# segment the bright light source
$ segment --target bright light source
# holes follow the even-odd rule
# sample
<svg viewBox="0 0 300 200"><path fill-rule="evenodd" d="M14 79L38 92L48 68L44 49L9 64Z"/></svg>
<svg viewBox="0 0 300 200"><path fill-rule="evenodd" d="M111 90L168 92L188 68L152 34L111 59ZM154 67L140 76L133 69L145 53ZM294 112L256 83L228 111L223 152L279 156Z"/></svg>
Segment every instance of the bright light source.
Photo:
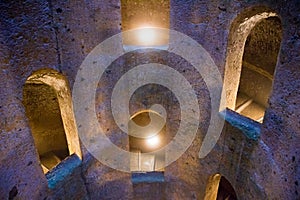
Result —
<svg viewBox="0 0 300 200"><path fill-rule="evenodd" d="M159 138L156 134L156 136L151 137L146 140L146 141L149 146L153 147L157 146L160 142Z"/></svg>
<svg viewBox="0 0 300 200"><path fill-rule="evenodd" d="M149 27L145 28L141 28L139 31L138 29L138 37L137 35L140 44L145 45L151 45L155 44L156 34L154 29Z"/></svg>
<svg viewBox="0 0 300 200"><path fill-rule="evenodd" d="M144 49L148 48L152 48L166 50L168 49L169 39L169 30L167 29L162 28L145 26L141 26L141 27L122 32L122 37L123 47L125 51L131 51L143 48Z"/></svg>

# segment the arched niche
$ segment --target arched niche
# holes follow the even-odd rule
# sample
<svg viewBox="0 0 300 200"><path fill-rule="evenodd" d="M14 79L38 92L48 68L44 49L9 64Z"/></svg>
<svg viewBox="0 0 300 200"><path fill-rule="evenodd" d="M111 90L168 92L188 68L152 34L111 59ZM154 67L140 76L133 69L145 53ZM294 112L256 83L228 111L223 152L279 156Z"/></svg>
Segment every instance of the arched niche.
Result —
<svg viewBox="0 0 300 200"><path fill-rule="evenodd" d="M210 176L208 180L206 189L205 194L204 200L237 200L237 196L235 191L233 187L229 181L223 176L219 174L215 174L215 175Z"/></svg>
<svg viewBox="0 0 300 200"><path fill-rule="evenodd" d="M258 122L263 122L264 112L268 105L268 99L271 93L274 74L281 43L282 33L281 21L278 15L269 9L264 7L255 7L243 12L244 13L239 14L232 24L229 35L225 69L223 93L225 92L226 99L222 99L223 102L226 101L226 107Z"/></svg>
<svg viewBox="0 0 300 200"><path fill-rule="evenodd" d="M144 110L134 114L131 118L128 125L129 139L129 144L130 152L134 153L131 157L131 171L136 172L162 171L164 170L165 158L165 154L157 151L169 142L166 131L165 119L158 113L154 111L150 110ZM134 125L144 128L141 133L141 130ZM151 124L154 126L149 126Z"/></svg>
<svg viewBox="0 0 300 200"><path fill-rule="evenodd" d="M70 91L69 88L68 83L64 76L52 69L43 69L33 73L26 81L23 90L23 102L33 137L36 148L40 158L41 163L44 173L46 173L52 169L64 159L70 155L75 154L81 159L81 153L78 135L74 117Z"/></svg>

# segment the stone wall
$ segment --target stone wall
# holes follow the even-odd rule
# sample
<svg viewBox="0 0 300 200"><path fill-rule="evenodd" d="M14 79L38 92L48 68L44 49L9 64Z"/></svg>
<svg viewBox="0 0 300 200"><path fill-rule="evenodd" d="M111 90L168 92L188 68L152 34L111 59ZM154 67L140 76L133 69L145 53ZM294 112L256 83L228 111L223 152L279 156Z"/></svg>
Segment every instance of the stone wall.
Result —
<svg viewBox="0 0 300 200"><path fill-rule="evenodd" d="M0 159L0 197L3 199L56 199L59 193L54 191L48 187L48 182L40 165L40 161L30 128L28 119L25 113L25 108L23 104L23 91L26 79L35 71L44 68L48 68L60 71L59 56L57 46L57 38L55 32L51 4L47 1L29 1L19 2L1 2L1 74L3 78L1 82L1 137L0 144L1 148ZM81 170L72 177L72 182L77 182L79 187L84 190L77 190L78 193L84 194L86 188L82 185ZM64 192L65 198L72 195L74 191L68 190ZM61 181L67 184L69 179Z"/></svg>
<svg viewBox="0 0 300 200"><path fill-rule="evenodd" d="M222 134L212 152L203 159L199 159L198 155L203 138L207 131L210 115L210 103L209 92L203 79L189 63L175 55L161 51L143 51L126 54L114 62L106 71L99 83L96 95L96 110L98 119L105 128L108 138L122 149L128 150L128 136L120 130L114 122L110 110L110 95L116 81L126 72L136 65L144 63L156 62L170 66L180 72L191 84L196 92L201 114L197 136L186 152L175 162L165 169L164 195L166 199L204 199L208 177L220 172L233 186L239 199L299 199L299 182L300 178L299 163L299 133L300 127L299 88L300 73L299 69L300 35L299 29L300 21L300 6L297 0L279 2L258 0L238 1L222 1L170 0L170 28L186 34L198 42L209 52L222 75L224 76L226 57L231 50L228 46L228 39L235 24L261 9L271 9L278 13L283 29L281 48L274 76L273 88L269 101L269 107L266 112L265 119L261 127L261 136L256 140L247 137L239 130L228 123L225 124ZM128 199L141 196L134 188L144 191L149 185L132 186L130 173L120 172L103 165L92 156L82 144L81 147L83 158L80 168L60 184L67 186L62 190L55 190L48 188L47 180L40 166L32 135L22 102L23 87L27 78L35 71L42 68L52 68L64 75L68 80L72 89L78 69L86 56L99 43L121 31L121 1L95 1L47 1L1 2L1 39L0 54L2 79L0 81L1 99L0 180L0 197L6 199L18 198L23 199L65 198L82 197L93 199ZM175 125L168 128L175 133L179 123L178 118L179 108L175 97L165 88L148 86L136 92L132 98L130 111L133 113L148 108L154 103L161 102L170 112L168 119ZM80 189L69 188L68 184L73 184ZM147 90L154 91L154 95L148 95Z"/></svg>
<svg viewBox="0 0 300 200"><path fill-rule="evenodd" d="M296 52L299 51L299 32L296 27L299 26L299 15L295 13L299 10L299 4L295 1L276 3L269 1L248 1L240 2L228 1L224 2L214 1L207 2L185 1L171 1L171 28L183 31L198 41L210 53L222 73L223 73L226 59L226 51L233 51L233 49L227 49L227 42L230 32L230 28L235 26L234 21L237 16L241 21L255 12L265 6L270 8L277 12L282 21L283 31L283 36L279 58L275 72L275 76L269 104L261 130L261 136L258 141L252 141L243 137L239 131L227 124L226 124L218 143L211 154L206 158L200 161L201 187L201 199L204 193L205 180L211 175L218 173L225 176L231 183L234 187L239 199L295 199L299 194L298 182L299 176L299 159L296 154L299 147L297 143L299 140L299 123L296 116L299 116L299 109L296 109L296 100L299 93L294 90L293 84L298 86L299 73L297 61L299 56ZM279 190L278 185L283 185ZM243 16L243 13L251 14Z"/></svg>
<svg viewBox="0 0 300 200"><path fill-rule="evenodd" d="M22 100L23 86L28 76L35 70L44 67L55 68L56 64L55 36L52 30L49 5L46 1L37 1L35 2L1 2L1 78L1 116L0 165L0 195L2 199L13 199L13 197L27 199L44 199L47 195L47 182L39 163L38 155L35 148Z"/></svg>

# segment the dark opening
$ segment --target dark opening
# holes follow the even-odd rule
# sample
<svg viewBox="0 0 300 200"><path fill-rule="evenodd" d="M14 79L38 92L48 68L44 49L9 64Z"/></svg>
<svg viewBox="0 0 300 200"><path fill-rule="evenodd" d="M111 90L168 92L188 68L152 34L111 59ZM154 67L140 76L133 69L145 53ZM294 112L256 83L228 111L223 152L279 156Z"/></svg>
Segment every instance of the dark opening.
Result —
<svg viewBox="0 0 300 200"><path fill-rule="evenodd" d="M217 199L215 200L237 200L237 197L233 187L232 186L228 180L222 176L221 175L220 183L219 181L219 186L217 195Z"/></svg>

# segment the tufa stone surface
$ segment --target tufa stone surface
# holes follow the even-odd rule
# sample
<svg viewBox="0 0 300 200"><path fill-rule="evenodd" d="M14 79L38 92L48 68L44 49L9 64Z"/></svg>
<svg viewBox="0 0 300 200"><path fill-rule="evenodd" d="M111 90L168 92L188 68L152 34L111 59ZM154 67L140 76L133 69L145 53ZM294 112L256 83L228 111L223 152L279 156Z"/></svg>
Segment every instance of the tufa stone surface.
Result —
<svg viewBox="0 0 300 200"><path fill-rule="evenodd" d="M208 180L212 175L219 174L225 177L235 190L238 199L299 199L300 161L300 111L299 100L300 72L299 68L300 58L300 4L299 0L281 1L264 0L224 1L170 0L170 28L188 35L204 47L212 57L224 79L227 56L234 51L242 53L240 48L235 47L229 42L237 28L245 19L262 12L276 12L282 28L282 37L275 70L271 94L267 101L268 107L257 140L248 139L241 130L226 122L218 142L207 157L199 159L198 154L209 124L211 110L209 93L203 78L187 61L165 51L142 50L125 54L109 66L99 81L95 96L96 102L95 108L98 119L108 138L119 147L125 150L129 149L128 135L120 130L114 122L110 109L110 99L113 88L119 78L130 69L139 64L155 62L167 65L181 73L191 84L197 97L200 111L199 129L193 143L180 158L164 169L165 183L143 183L136 185L132 183L130 173L121 172L105 166L91 155L81 143L82 163L54 189L48 188L48 181L41 168L38 153L33 138L29 119L26 117L23 94L25 81L34 71L45 68L53 69L65 76L72 90L78 69L85 58L99 43L121 31L122 22L121 2L117 0L109 1L43 1L29 1L1 1L0 6L0 25L1 29L0 40L0 76L0 112L0 199L173 199L204 199ZM180 107L176 98L167 88L156 85L148 85L137 90L130 100L130 114L149 108L154 103L160 103L165 106L168 113L168 130L171 137L179 127ZM249 60L275 63L274 55L269 54L263 57L263 47L259 58L250 57L253 50L250 48ZM263 32L270 29L260 25L254 37L263 38ZM270 42L277 42L280 36L274 36ZM229 60L229 65L235 64Z"/></svg>

